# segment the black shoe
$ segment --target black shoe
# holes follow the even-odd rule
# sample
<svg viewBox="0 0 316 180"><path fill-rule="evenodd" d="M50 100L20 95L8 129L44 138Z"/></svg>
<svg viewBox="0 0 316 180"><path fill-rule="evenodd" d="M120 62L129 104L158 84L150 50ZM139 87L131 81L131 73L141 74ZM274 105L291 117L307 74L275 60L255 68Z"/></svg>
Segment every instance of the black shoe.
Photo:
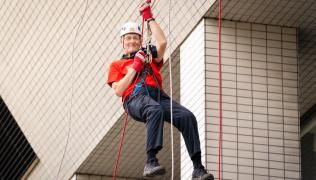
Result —
<svg viewBox="0 0 316 180"><path fill-rule="evenodd" d="M166 169L157 162L156 161L152 162L146 163L144 170L143 176L146 177L153 177L159 175L164 175L166 171L164 170Z"/></svg>
<svg viewBox="0 0 316 180"><path fill-rule="evenodd" d="M202 167L200 168L194 169L192 176L192 180L214 180L214 178L212 174L208 174L204 167Z"/></svg>

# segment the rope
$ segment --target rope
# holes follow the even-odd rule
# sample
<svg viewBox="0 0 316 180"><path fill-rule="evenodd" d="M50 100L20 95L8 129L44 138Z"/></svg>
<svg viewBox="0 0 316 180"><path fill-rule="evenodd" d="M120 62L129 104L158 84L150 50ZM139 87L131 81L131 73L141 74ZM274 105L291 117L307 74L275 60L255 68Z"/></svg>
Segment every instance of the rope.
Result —
<svg viewBox="0 0 316 180"><path fill-rule="evenodd" d="M172 156L172 172L171 179L173 180L174 174L174 153L173 149L174 145L173 134L173 130L172 126L173 122L173 115L172 110L173 112L172 103L172 79L171 60L171 46L169 46L169 60L170 86L170 96L171 116L171 136ZM127 123L128 119L128 111L126 111L124 125L120 142L119 151L118 149L117 155L116 162L113 174L112 180L115 180L116 178L117 170L119 166L119 162L123 144L126 128ZM152 42L151 41L151 31L149 25L150 24L146 24L148 25L147 32L148 30L148 36L146 44L147 52L148 54L148 43ZM142 26L141 35L142 39L141 40L141 45L143 44L144 24L145 21L143 17L142 19ZM169 42L170 40L170 8L171 0L169 0ZM146 60L147 63L151 63L151 61L150 60ZM153 5L154 7L155 1L155 0L154 0ZM136 80L138 79L139 73L138 74ZM136 81L135 80L134 87L136 83ZM150 1L147 2L150 3Z"/></svg>
<svg viewBox="0 0 316 180"><path fill-rule="evenodd" d="M168 3L168 42L170 43L169 46L168 50L169 56L169 70L170 92L170 116L171 124L170 122L171 136L171 168L172 166L171 175L171 180L175 179L174 178L174 145L173 128L173 98L172 73L171 55L171 18L171 0L169 0Z"/></svg>
<svg viewBox="0 0 316 180"><path fill-rule="evenodd" d="M126 127L128 119L128 112L127 110L125 114L126 116L125 115L124 127L122 133L121 139L120 141L120 145L117 155L115 168L113 173L113 177L112 180L115 180L116 179L116 175L119 163L119 161L120 157L123 144L124 137L125 135Z"/></svg>
<svg viewBox="0 0 316 180"><path fill-rule="evenodd" d="M112 180L115 180L116 179L116 175L119 164L120 155L122 150L123 142L125 135L126 127L128 119L128 112L126 109L125 118L124 125L121 138L120 143L120 145L119 149L117 153L116 164L114 169L113 174ZM134 83L134 87L136 83L136 81L139 77L140 73L137 73L137 75L136 79ZM123 104L125 100L124 98L123 102Z"/></svg>
<svg viewBox="0 0 316 180"><path fill-rule="evenodd" d="M63 164L63 163L65 157L69 142L71 129L72 115L73 97L73 68L74 54L75 44L79 31L82 22L87 10L88 6L88 0L86 0L86 3L84 11L79 22L78 23L78 28L77 28L75 36L73 41L73 45L71 57L71 66L70 64L71 70L70 69L71 78L70 76L71 82L71 92L70 103L69 118L69 122L67 136L66 143L62 157L58 171L57 176L57 180L59 179L60 171Z"/></svg>
<svg viewBox="0 0 316 180"><path fill-rule="evenodd" d="M126 126L128 119L128 111L126 110L125 116L124 127L123 129L121 138L120 143L119 149L117 153L115 168L114 168L112 180L115 180L116 178L117 170L119 166L119 161L123 145L124 135L125 137ZM144 26L144 22L145 22L144 18L142 18L142 22L141 37L142 37L141 40L141 47L143 43ZM136 82L140 74L140 71L139 73L138 71L137 76L134 83L134 88L136 83ZM124 99L123 101L125 101Z"/></svg>
<svg viewBox="0 0 316 180"><path fill-rule="evenodd" d="M141 37L141 47L143 43L143 39L144 35L143 37L144 27L144 21L145 21L143 17L142 20L142 24Z"/></svg>
<svg viewBox="0 0 316 180"><path fill-rule="evenodd" d="M219 86L219 134L218 153L218 179L221 180L221 160L222 142L222 79L221 60L221 25L222 7L222 0L219 0L219 5L218 24L218 68Z"/></svg>

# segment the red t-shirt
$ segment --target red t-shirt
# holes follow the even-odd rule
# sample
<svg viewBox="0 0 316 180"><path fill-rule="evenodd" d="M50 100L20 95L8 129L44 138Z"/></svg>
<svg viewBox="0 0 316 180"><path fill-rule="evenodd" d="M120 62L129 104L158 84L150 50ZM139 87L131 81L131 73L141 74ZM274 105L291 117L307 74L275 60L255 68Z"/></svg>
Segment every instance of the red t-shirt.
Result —
<svg viewBox="0 0 316 180"><path fill-rule="evenodd" d="M111 63L109 72L108 76L108 80L107 82L109 86L112 86L112 83L120 81L127 73L127 66L131 66L134 60L135 59L120 59L122 60L118 60ZM163 60L162 60L157 64L154 59L151 64L152 70L156 77L160 87L162 90L162 78L160 72L161 69L163 65ZM152 75L147 75L145 80L146 84L153 87L157 87L156 81ZM122 98L123 102L127 96L133 91L135 83L133 81L128 88L127 88L123 94ZM141 79L140 75L136 81L137 82Z"/></svg>

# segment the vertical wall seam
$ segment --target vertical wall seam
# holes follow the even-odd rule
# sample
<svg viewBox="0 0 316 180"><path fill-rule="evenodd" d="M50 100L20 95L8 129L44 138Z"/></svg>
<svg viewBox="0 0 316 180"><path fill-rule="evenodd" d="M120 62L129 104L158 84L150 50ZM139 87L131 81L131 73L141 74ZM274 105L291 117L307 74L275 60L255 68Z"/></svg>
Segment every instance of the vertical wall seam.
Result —
<svg viewBox="0 0 316 180"><path fill-rule="evenodd" d="M236 66L235 64L236 69L235 76L236 74L235 81L236 79L235 85L236 83L236 129L237 143L236 154L237 152L236 156L237 162L237 180L239 180L239 174L238 176L239 168L239 154L238 156L239 148L239 134L238 130L239 132L238 117L238 77L237 79L238 74L238 70L237 66L238 68L238 63L236 62L238 62L237 58L238 60L237 41L237 24L235 21L235 57L236 55L235 60Z"/></svg>
<svg viewBox="0 0 316 180"><path fill-rule="evenodd" d="M252 54L253 48L253 25L251 22L250 27L250 45L251 49L250 47L251 61L251 104L252 110L251 115L252 135L252 164L253 162L252 167L253 171L252 174L254 180L254 173L255 175L254 170L254 122L253 115L254 117L253 113L254 109L253 103L254 99L253 94L253 52Z"/></svg>
<svg viewBox="0 0 316 180"><path fill-rule="evenodd" d="M268 116L269 118L269 111L268 94L269 89L268 86L269 86L268 83L268 25L265 25L266 29L266 34L265 32L266 38L266 92L267 96L266 101L267 101L266 103L267 107L266 105L267 110L266 108L267 118L267 130L268 142L268 146L267 144L268 148L268 177L270 177L270 135L269 131L270 132L269 120Z"/></svg>
<svg viewBox="0 0 316 180"><path fill-rule="evenodd" d="M204 60L204 106L205 126L204 130L206 131L204 132L205 138L205 168L208 170L210 170L210 167L208 167L208 156L210 156L208 151L207 150L208 145L207 144L207 134L208 136L207 123L208 125L207 120L208 116L207 115L207 88L206 90L207 84L207 79L206 75L207 69L206 65L207 65L206 45L207 37L206 33L207 25L206 21L208 20L207 18L203 18L203 31L204 29L203 35L204 41L203 39L204 50L203 48L204 58L203 56Z"/></svg>
<svg viewBox="0 0 316 180"><path fill-rule="evenodd" d="M283 56L283 27L281 27L281 72L282 76L281 79L282 95L282 121L283 121L282 123L283 127L282 132L283 130L283 162L284 168L283 166L284 172L284 180L286 177L286 171L285 164L286 166L285 159L285 132L284 127L285 129L284 112L284 74L283 63L284 65L283 59L284 61Z"/></svg>
<svg viewBox="0 0 316 180"><path fill-rule="evenodd" d="M297 89L297 102L298 122L298 141L299 145L298 149L299 153L299 176L300 180L302 177L301 170L302 158L300 154L301 154L301 138L300 133L301 135L300 126L301 128L300 121L300 108L301 110L300 95L301 95L300 92L299 84L300 76L300 65L299 60L300 62L299 47L299 28L296 28L296 57L297 59L296 63L297 71L296 69L297 75L296 87Z"/></svg>

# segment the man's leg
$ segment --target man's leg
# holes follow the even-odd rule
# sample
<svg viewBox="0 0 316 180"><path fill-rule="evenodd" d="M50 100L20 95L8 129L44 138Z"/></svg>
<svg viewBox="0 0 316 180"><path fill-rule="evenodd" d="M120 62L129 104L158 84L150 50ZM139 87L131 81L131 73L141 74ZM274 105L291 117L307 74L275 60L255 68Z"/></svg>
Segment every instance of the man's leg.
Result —
<svg viewBox="0 0 316 180"><path fill-rule="evenodd" d="M193 163L194 169L192 176L192 179L207 180L212 180L214 179L212 174L208 174L205 169L201 162L201 155L199 135L198 131L197 122L195 117L193 113L178 103L174 101L173 102L173 125L181 132L189 154ZM163 106L164 112L164 120L170 123L170 100L168 96L164 94L162 98L161 105Z"/></svg>
<svg viewBox="0 0 316 180"><path fill-rule="evenodd" d="M163 116L163 110L160 104L155 101L150 97L146 95L141 95L141 94L134 97L128 101L126 106L131 117L139 121L146 123L147 135L147 143L146 147L147 153L147 160L144 171L144 176L151 176L160 175L165 173L164 167L160 166L156 157L156 155L162 147L163 139L163 123L164 125Z"/></svg>
<svg viewBox="0 0 316 180"><path fill-rule="evenodd" d="M173 124L181 133L184 139L185 144L189 154L191 158L197 157L198 159L200 156L201 151L200 148L200 143L199 136L196 119L193 113L178 103L174 101L173 102ZM163 97L161 101L161 104L164 110L164 120L170 123L170 99L167 97ZM197 166L199 165L198 163Z"/></svg>

